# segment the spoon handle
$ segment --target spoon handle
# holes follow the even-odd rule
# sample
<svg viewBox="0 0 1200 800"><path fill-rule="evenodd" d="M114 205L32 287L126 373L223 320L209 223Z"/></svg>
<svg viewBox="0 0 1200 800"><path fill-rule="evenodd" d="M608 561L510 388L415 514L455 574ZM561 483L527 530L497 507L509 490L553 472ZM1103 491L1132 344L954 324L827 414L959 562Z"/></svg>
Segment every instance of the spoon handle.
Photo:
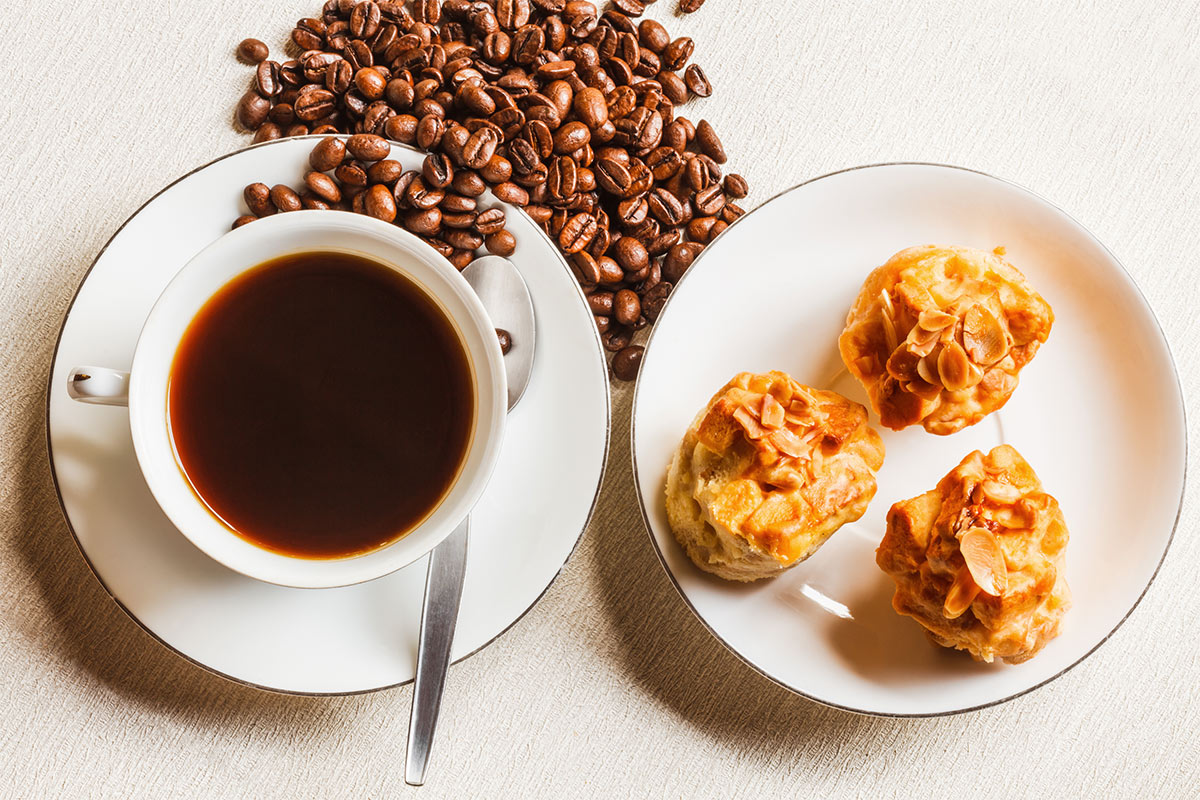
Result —
<svg viewBox="0 0 1200 800"><path fill-rule="evenodd" d="M407 785L422 785L435 731L454 636L466 568L470 522L469 517L430 553L423 607L407 747L405 778Z"/></svg>

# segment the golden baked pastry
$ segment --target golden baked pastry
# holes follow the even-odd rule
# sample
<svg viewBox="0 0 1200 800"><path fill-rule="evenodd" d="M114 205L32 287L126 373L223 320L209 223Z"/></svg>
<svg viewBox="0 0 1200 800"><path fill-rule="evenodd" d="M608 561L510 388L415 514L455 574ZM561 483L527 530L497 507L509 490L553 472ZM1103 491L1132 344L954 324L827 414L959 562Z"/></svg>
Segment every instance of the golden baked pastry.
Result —
<svg viewBox="0 0 1200 800"><path fill-rule="evenodd" d="M968 651L975 659L990 662L997 657L1014 665L1032 657L1058 633L1061 618L1070 605L1070 593L1064 575L1064 556L1069 534L1057 500L1043 491L1041 481L1021 455L1011 446L1001 444L986 455L973 451L930 492L892 505L887 518L887 532L876 552L877 565L897 583L892 607L920 623L936 644Z"/></svg>
<svg viewBox="0 0 1200 800"><path fill-rule="evenodd" d="M975 423L1005 404L1018 384L1018 373L1047 338L1054 318L1051 307L1029 284L1019 271L1003 259L1001 247L994 254L966 248L929 245L902 250L870 274L850 312L838 346L847 368L864 386L883 425L896 431L919 422L928 432L945 436Z"/></svg>
<svg viewBox="0 0 1200 800"><path fill-rule="evenodd" d="M740 373L718 392L692 422L672 462L667 481L667 513L675 536L698 567L726 579L748 581L773 576L809 557L844 523L860 519L876 490L875 472L882 466L885 451L879 435L867 425L867 409L834 392L817 390L800 384L785 373L773 371L766 374Z"/></svg>

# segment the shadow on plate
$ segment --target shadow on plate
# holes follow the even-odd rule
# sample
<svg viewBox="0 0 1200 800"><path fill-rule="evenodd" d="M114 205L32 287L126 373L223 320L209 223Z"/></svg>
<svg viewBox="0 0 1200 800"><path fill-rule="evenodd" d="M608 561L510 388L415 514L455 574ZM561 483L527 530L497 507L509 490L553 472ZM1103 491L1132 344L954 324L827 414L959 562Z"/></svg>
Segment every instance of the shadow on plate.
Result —
<svg viewBox="0 0 1200 800"><path fill-rule="evenodd" d="M15 520L15 547L30 574L28 603L40 603L45 610L28 612L29 619L50 621L30 637L43 654L47 669L71 670L61 665L64 659L132 704L184 718L198 725L270 722L258 729L284 736L301 733L308 739L322 730L332 737L340 726L314 723L317 719L350 714L362 698L316 698L273 694L229 681L188 662L154 639L125 614L94 577L76 545L62 513L51 476L46 445L45 391L23 395L9 411L18 421L20 479L11 501ZM48 375L52 353L50 340L43 351L27 358L30 374Z"/></svg>
<svg viewBox="0 0 1200 800"><path fill-rule="evenodd" d="M643 526L629 469L630 457L629 426L633 391L631 386L616 386L613 391L613 434L607 478L589 534L593 539L579 555L591 561L587 568L594 574L604 610L622 645L616 651L631 683L654 698L670 712L705 735L726 742L744 752L763 759L830 758L830 752L851 744L878 747L882 741L892 748L917 735L921 726L929 721L866 717L828 708L790 692L756 672L712 637L681 599L661 567ZM951 719L936 724L958 725Z"/></svg>

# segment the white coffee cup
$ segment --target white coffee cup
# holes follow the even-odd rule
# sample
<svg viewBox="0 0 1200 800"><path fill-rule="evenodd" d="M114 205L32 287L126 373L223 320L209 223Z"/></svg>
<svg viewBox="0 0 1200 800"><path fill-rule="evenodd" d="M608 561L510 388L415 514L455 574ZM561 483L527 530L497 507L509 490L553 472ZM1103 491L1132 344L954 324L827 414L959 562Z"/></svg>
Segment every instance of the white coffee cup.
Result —
<svg viewBox="0 0 1200 800"><path fill-rule="evenodd" d="M174 525L203 552L237 572L274 584L310 588L344 586L380 577L412 563L438 545L467 515L482 494L498 459L506 420L506 378L498 339L487 313L469 285L448 261L411 233L365 215L328 211L298 211L265 218L227 233L200 252L183 267L158 298L140 333L129 373L94 367L75 368L68 379L69 396L83 402L128 406L132 438L139 465L155 499ZM170 431L167 399L170 370L178 346L194 316L229 281L260 264L291 253L330 250L355 253L395 269L423 288L455 326L471 367L476 393L476 413L465 462L456 480L433 512L412 531L378 550L342 559L313 559L284 555L261 548L233 532L201 500L179 464Z"/></svg>

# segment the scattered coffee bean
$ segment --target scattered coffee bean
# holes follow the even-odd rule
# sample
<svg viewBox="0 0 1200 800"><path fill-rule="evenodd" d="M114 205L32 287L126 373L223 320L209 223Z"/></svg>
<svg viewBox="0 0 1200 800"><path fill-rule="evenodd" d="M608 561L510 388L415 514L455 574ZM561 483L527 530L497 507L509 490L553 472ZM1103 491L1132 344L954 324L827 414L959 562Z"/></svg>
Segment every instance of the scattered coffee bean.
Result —
<svg viewBox="0 0 1200 800"><path fill-rule="evenodd" d="M270 200L278 211L283 212L288 212L300 210L302 205L298 194L288 186L280 184L271 188L270 193Z"/></svg>
<svg viewBox="0 0 1200 800"><path fill-rule="evenodd" d="M271 106L270 100L252 91L246 93L238 104L236 113L239 124L250 130L256 130L266 122Z"/></svg>
<svg viewBox="0 0 1200 800"><path fill-rule="evenodd" d="M631 381L636 378L645 348L639 344L621 348L612 359L612 370L615 377L622 381Z"/></svg>
<svg viewBox="0 0 1200 800"><path fill-rule="evenodd" d="M485 239L485 246L489 253L506 257L510 256L515 252L516 242L515 238L512 233L506 230L487 235Z"/></svg>
<svg viewBox="0 0 1200 800"><path fill-rule="evenodd" d="M253 38L247 38L240 42L237 48L237 56L246 63L257 64L263 61L268 57L269 51L268 46L260 40Z"/></svg>
<svg viewBox="0 0 1200 800"><path fill-rule="evenodd" d="M748 193L748 185L744 177L738 174L732 173L725 176L723 183L724 192L729 197L737 199L744 198ZM727 203L727 206L731 205Z"/></svg>
<svg viewBox="0 0 1200 800"><path fill-rule="evenodd" d="M699 65L693 63L687 66L684 75L684 79L687 88L694 96L705 98L710 96L712 92L712 87L703 70Z"/></svg>
<svg viewBox="0 0 1200 800"><path fill-rule="evenodd" d="M506 330L497 328L496 332L500 345L502 354L505 355L511 350L512 344L512 338L510 333Z"/></svg>
<svg viewBox="0 0 1200 800"><path fill-rule="evenodd" d="M682 13L687 14L693 13L697 11L702 7L704 0L679 0L679 8Z"/></svg>

